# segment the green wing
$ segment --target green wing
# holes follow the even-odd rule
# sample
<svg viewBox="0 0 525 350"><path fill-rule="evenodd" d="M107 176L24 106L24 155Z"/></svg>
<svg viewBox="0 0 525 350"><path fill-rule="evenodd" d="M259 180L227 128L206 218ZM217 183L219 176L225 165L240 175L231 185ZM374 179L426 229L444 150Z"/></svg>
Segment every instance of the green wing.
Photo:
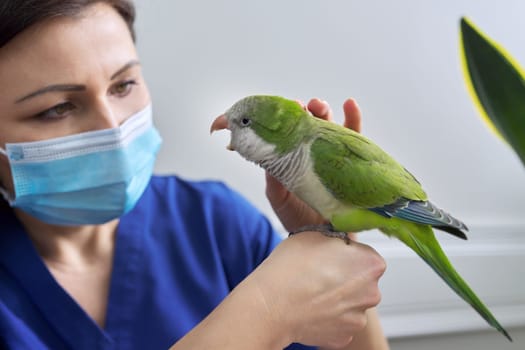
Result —
<svg viewBox="0 0 525 350"><path fill-rule="evenodd" d="M428 198L418 181L403 167L370 140L351 130L333 124L319 121L317 136L313 142L311 148L311 155L316 173L325 187L339 200L343 203L365 208L375 208L391 204L401 198L424 201Z"/></svg>

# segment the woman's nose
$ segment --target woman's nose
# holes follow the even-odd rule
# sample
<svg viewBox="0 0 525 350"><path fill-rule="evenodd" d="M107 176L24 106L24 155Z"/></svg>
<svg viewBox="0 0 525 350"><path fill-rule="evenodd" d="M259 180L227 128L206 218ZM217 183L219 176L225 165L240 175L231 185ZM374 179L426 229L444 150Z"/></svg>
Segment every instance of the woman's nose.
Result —
<svg viewBox="0 0 525 350"><path fill-rule="evenodd" d="M119 126L120 122L118 117L115 112L108 106L104 104L100 104L95 107L90 115L91 123L92 130L100 130L104 129L115 128Z"/></svg>

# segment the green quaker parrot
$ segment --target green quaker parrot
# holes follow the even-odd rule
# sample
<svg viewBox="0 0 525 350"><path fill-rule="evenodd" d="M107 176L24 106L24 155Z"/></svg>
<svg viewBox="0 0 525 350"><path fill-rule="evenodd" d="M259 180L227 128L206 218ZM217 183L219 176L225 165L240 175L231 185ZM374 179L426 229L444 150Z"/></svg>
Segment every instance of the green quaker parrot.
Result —
<svg viewBox="0 0 525 350"><path fill-rule="evenodd" d="M333 123L314 117L295 101L276 96L249 96L235 103L225 114L218 117L211 126L211 131L228 128L231 132L231 142L228 148L236 151L248 160L258 164L281 182L284 186L314 209L330 223L330 229L323 231L331 236L372 229L378 229L387 235L396 237L412 249L461 297L468 303L490 324L510 340L510 336L482 302L455 270L444 253L434 235L432 226L466 240L467 226L429 202L426 194L414 176L370 140L356 132Z"/></svg>

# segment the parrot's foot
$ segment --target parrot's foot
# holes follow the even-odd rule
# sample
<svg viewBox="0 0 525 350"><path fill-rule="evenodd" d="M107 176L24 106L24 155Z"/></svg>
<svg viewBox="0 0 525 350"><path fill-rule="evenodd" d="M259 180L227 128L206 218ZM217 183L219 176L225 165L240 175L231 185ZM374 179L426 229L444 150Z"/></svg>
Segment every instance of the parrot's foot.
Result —
<svg viewBox="0 0 525 350"><path fill-rule="evenodd" d="M308 231L312 231L319 232L324 235L328 237L334 238L338 238L344 241L348 246L351 242L351 239L349 237L347 232L342 232L334 230L333 226L329 224L324 225L309 225L301 227L289 233L289 236L299 233Z"/></svg>

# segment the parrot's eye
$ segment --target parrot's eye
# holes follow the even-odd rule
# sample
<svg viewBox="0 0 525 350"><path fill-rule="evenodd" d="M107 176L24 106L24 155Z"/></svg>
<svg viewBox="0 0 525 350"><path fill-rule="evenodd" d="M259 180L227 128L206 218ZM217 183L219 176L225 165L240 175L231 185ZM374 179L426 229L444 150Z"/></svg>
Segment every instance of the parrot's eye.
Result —
<svg viewBox="0 0 525 350"><path fill-rule="evenodd" d="M244 126L249 126L251 123L251 119L245 117L241 119L241 125Z"/></svg>

